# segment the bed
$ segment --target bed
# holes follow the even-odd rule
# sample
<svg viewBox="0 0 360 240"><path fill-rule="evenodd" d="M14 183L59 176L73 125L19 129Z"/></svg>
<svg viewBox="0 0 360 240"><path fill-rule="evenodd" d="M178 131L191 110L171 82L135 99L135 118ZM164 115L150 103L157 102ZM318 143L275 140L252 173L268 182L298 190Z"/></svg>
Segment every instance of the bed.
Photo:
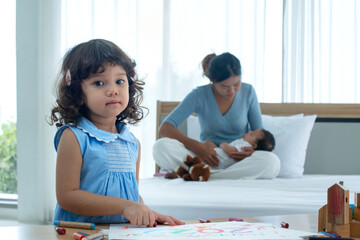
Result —
<svg viewBox="0 0 360 240"><path fill-rule="evenodd" d="M354 203L354 192L360 192L360 149L358 138L360 131L360 104L292 104L288 103L270 104L261 103L261 107L265 128L271 128L279 145L276 153L279 157L284 168L278 178L271 180L262 179L252 180L239 179L235 180L224 179L210 180L206 182L186 182L181 179L168 180L162 177L153 177L140 180L140 192L146 204L153 209L162 213L172 215L184 220L201 218L231 217L247 217L273 215L312 213L317 213L318 209L326 203L327 189L335 183L343 181L346 188L350 190L350 203ZM179 102L166 102L158 101L157 112L157 129L166 115L177 106ZM196 138L197 130L196 116L192 116L189 120L179 127L179 130L191 137ZM284 150L285 142L288 149ZM283 131L284 127L288 131ZM157 166L156 171L160 171Z"/></svg>

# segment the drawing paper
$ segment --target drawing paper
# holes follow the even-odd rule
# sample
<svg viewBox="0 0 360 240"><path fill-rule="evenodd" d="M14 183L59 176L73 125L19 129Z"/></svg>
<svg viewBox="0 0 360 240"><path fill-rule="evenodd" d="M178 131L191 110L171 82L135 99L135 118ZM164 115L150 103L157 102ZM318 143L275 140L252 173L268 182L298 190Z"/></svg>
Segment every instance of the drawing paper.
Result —
<svg viewBox="0 0 360 240"><path fill-rule="evenodd" d="M271 224L261 223L235 222L219 222L207 223L189 224L176 226L160 225L154 228L143 227L139 227L131 225L119 224L110 224L109 239L113 240L118 239L148 239L150 240L155 239L159 240L164 239L172 239L176 240L185 239L246 239L250 240L255 239L302 239L301 236L307 236L317 234L308 232L276 227Z"/></svg>

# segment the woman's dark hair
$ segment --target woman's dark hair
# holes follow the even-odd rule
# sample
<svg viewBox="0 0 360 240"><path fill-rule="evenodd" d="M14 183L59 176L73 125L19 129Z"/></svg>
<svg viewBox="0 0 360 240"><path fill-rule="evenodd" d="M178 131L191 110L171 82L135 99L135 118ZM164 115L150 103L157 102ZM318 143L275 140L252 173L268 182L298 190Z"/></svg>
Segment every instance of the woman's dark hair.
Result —
<svg viewBox="0 0 360 240"><path fill-rule="evenodd" d="M269 151L271 152L274 149L275 145L275 139L273 135L273 134L266 130L262 129L264 136L263 138L258 141L256 150L260 150Z"/></svg>
<svg viewBox="0 0 360 240"><path fill-rule="evenodd" d="M210 81L215 83L223 81L234 75L237 76L241 76L241 65L239 59L230 53L226 52L219 55L217 55L213 53L208 55L204 58L202 62L203 74L210 79Z"/></svg>
<svg viewBox="0 0 360 240"><path fill-rule="evenodd" d="M59 74L56 92L56 103L51 112L50 121L50 125L56 124L57 128L65 124L77 124L81 116L88 117L89 110L83 102L83 93L81 87L81 82L92 74L105 70L105 64L117 65L122 66L126 74L129 84L129 101L127 107L117 117L117 121L134 124L141 120L144 116L144 107L140 106L143 98L143 88L144 82L138 79L135 72L135 68L136 64L134 60L130 59L117 45L109 41L101 39L95 39L77 45L67 51L64 57L60 73ZM66 84L66 74L69 69L71 77L71 85Z"/></svg>

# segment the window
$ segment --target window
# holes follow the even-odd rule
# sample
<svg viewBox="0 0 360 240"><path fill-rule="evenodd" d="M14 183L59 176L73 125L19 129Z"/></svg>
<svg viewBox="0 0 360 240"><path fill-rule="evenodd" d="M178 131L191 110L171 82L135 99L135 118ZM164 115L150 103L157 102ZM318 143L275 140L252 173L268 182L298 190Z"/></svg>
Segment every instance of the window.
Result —
<svg viewBox="0 0 360 240"><path fill-rule="evenodd" d="M6 1L1 4L0 13L0 24L2 32L6 33L5 36L0 39L0 51L3 57L0 58L0 66L2 66L2 72L0 80L0 131L0 198L13 198L6 194L17 194L16 156L16 72L15 27L16 1Z"/></svg>
<svg viewBox="0 0 360 240"><path fill-rule="evenodd" d="M360 67L360 18L358 17L360 13L360 5L358 1L349 0L309 1L284 0L284 30L283 43L284 49L283 82L283 102L333 103L360 103L360 93L359 89L360 77L359 71Z"/></svg>
<svg viewBox="0 0 360 240"><path fill-rule="evenodd" d="M147 129L154 129L155 123L156 100L175 100L179 101L192 89L209 81L202 76L200 64L205 55L214 52L219 54L225 51L231 52L239 58L243 67L243 80L254 85L261 100L272 102L281 102L281 81L282 57L281 53L282 11L282 0L260 1L230 0L226 1L210 0L173 0L169 1L155 0L150 1L144 0L134 1L130 0L118 1L109 0L99 1L79 1L63 0L62 23L62 47L63 51L81 42L94 38L104 38L115 42L137 62L137 69L139 76L145 80L144 99L143 105L150 109L149 115L137 126L131 129L142 144L142 156L149 156L142 161L140 173L142 177L151 176L155 165L151 158L152 146L155 140L155 132Z"/></svg>
<svg viewBox="0 0 360 240"><path fill-rule="evenodd" d="M207 79L202 77L201 61L207 54L214 52L219 54L228 50L240 59L243 69L243 81L253 85L261 102L359 103L360 70L360 27L360 4L353 0L331 0L327 1L311 0L298 1L294 0L256 0L252 1L242 0L163 0L83 1L63 0L62 25L63 49L67 49L77 43L94 38L106 38L116 43L138 62L137 69L141 77L145 79L144 105L150 109L150 113L140 124L132 130L143 144L142 149L142 156L148 156L142 163L141 176L151 176L154 164L150 155L155 138L155 131L147 131L155 127L156 100L180 101L195 87L208 83Z"/></svg>

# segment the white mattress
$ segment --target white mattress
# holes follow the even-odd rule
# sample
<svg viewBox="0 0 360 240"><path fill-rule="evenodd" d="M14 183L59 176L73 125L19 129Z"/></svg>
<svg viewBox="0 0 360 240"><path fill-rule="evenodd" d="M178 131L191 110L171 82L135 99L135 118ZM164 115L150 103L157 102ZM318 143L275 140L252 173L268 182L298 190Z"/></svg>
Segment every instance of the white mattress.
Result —
<svg viewBox="0 0 360 240"><path fill-rule="evenodd" d="M326 203L327 199L327 189L335 183L342 181L344 182L344 187L350 190L350 203L354 203L354 192L360 192L360 175L304 175L302 178L292 179L277 178L272 180L227 180L225 179L211 180L207 182L186 182L181 179L175 179L171 180L158 177L140 179L140 194L149 207L161 213L173 216L184 220L202 218L243 217L290 214L313 213L317 213L318 209Z"/></svg>

